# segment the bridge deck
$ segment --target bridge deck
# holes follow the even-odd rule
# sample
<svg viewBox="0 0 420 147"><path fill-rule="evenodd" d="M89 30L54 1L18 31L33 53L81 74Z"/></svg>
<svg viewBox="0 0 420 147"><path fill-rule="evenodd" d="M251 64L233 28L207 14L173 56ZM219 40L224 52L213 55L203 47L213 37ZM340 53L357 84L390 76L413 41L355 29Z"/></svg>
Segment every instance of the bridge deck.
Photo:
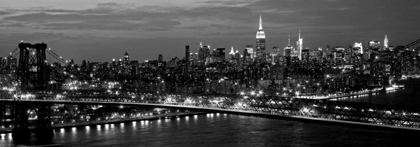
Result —
<svg viewBox="0 0 420 147"><path fill-rule="evenodd" d="M89 101L74 101L52 100L19 100L22 102L47 103L70 104L81 104L104 105L125 105L138 106L159 107L185 109L201 110L215 112L229 113L238 114L250 115L270 117L276 117L288 119L307 120L312 121L316 121L332 123L337 123L353 125L369 126L374 127L387 128L396 129L411 130L420 131L420 128L408 127L393 126L391 125L375 124L364 122L359 122L343 120L331 119L320 118L314 117L301 116L289 115L278 114L259 112L250 111L242 110L238 110L219 108L201 107L197 106L179 105L164 104L150 103L126 102L111 102ZM15 102L15 100L11 99L0 99L0 102Z"/></svg>

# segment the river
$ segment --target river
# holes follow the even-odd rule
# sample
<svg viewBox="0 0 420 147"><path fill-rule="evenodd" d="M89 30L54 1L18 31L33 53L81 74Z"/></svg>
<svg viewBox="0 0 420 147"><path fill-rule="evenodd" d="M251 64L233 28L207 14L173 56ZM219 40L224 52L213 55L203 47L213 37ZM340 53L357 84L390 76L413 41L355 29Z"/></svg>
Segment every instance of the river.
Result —
<svg viewBox="0 0 420 147"><path fill-rule="evenodd" d="M404 107L419 107L420 105L420 79L410 79L412 80L408 80L401 82L405 84L405 88L390 92L383 93L379 93L375 95L349 98L340 99L340 101L346 101L364 103L375 104L386 105L390 105Z"/></svg>
<svg viewBox="0 0 420 147"><path fill-rule="evenodd" d="M131 146L238 146L400 146L404 144L417 143L418 133L398 130L360 127L352 126L335 125L320 123L305 122L238 115L218 113L209 113L207 114L167 119L143 121L137 121L113 124L108 124L68 128L55 129L54 144L59 144L62 146L76 147L83 146L122 146L126 147ZM1 147L15 146L10 133L1 136L0 143Z"/></svg>

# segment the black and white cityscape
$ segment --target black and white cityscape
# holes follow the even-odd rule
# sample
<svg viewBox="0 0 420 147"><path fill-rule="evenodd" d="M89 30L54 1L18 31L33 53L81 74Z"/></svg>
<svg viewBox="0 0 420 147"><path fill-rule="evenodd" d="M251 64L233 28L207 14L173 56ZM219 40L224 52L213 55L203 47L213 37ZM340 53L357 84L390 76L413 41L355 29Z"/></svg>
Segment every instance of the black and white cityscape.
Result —
<svg viewBox="0 0 420 147"><path fill-rule="evenodd" d="M187 0L142 2L129 0L103 3L79 1L60 2L44 0L29 5L19 1L6 0L5 5L0 7L0 146L230 146L398 146L413 145L420 130L420 55L419 22L415 19L420 10L420 5L414 1L401 2L386 0L361 1L327 0L306 1L302 0L243 0L231 1L203 0L191 1Z"/></svg>

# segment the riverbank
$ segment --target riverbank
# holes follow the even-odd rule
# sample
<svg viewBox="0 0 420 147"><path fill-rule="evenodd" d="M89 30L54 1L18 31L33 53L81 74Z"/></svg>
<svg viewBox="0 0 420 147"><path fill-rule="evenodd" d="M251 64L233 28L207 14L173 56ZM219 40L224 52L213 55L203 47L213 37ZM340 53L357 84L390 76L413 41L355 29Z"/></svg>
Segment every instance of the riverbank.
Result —
<svg viewBox="0 0 420 147"><path fill-rule="evenodd" d="M173 113L158 115L150 116L146 116L135 118L113 119L115 120L98 121L86 122L67 124L53 125L52 127L53 129L64 128L80 127L85 126L101 125L105 124L109 124L122 123L134 121L152 120L165 119L174 119L178 117L182 117L189 116L197 115L206 114L206 112L190 112L188 113ZM12 128L6 128L4 129L0 129L0 134L9 133L13 132L12 131ZM35 128L28 128L32 131L34 131Z"/></svg>
<svg viewBox="0 0 420 147"><path fill-rule="evenodd" d="M381 88L377 88L370 90L357 91L357 92L346 93L332 94L319 96L313 95L315 96L295 96L292 98L306 99L326 100L328 99L331 100L336 100L341 98L352 97L364 96L381 92L391 92L395 91L399 89L403 89L405 87L402 85L394 85L390 86L385 88L386 89Z"/></svg>

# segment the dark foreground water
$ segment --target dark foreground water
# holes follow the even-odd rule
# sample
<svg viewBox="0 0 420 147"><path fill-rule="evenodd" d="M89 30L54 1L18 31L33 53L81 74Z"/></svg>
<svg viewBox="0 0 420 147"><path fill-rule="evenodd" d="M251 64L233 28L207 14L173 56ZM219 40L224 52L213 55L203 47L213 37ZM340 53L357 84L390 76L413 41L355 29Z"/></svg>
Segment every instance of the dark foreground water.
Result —
<svg viewBox="0 0 420 147"><path fill-rule="evenodd" d="M373 128L335 125L319 123L303 122L247 116L217 113L210 114L176 118L177 119L166 119L147 121L138 121L122 123L69 128L63 129L56 129L54 143L64 146L120 146L124 147L129 146L345 146L397 146L408 145L412 143L418 144L419 133L413 132L405 132L397 130L388 130ZM10 134L6 134L1 136L0 146L5 147L14 145Z"/></svg>

